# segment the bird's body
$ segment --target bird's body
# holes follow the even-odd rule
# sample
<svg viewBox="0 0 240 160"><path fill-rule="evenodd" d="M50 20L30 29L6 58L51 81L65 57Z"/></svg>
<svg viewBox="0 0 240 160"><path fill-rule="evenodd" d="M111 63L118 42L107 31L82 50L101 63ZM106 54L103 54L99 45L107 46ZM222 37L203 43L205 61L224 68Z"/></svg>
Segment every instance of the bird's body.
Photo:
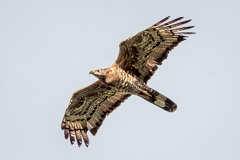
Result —
<svg viewBox="0 0 240 160"><path fill-rule="evenodd" d="M174 111L176 108L176 104L175 104L169 100L168 101L169 104L164 104L167 102L165 102L168 98L162 95L156 91L147 86L147 84L141 79L128 73L124 70L120 68L118 64L114 63L111 67L104 69L96 69L90 72L92 74L99 78L99 79L103 84L112 89L116 92L120 92L139 96L156 105L166 110L170 111ZM99 72L100 72L102 77L99 77ZM159 102L156 101L158 100Z"/></svg>
<svg viewBox="0 0 240 160"><path fill-rule="evenodd" d="M120 43L120 50L118 58L113 65L105 69L93 69L90 73L97 77L99 80L92 84L86 87L76 91L73 94L65 114L61 125L66 138L70 137L70 142L73 144L75 140L75 136L79 147L82 143L82 138L88 147L89 141L87 134L88 129L94 136L96 134L107 114L108 115L125 100L132 95L138 96L146 100L167 111L172 112L176 110L177 106L176 104L166 97L153 89L147 86L147 82L158 68L157 65L161 64L163 60L167 58L168 52L184 40L186 36L181 36L187 34L193 34L193 32L179 32L193 27L174 28L176 27L189 22L191 20L175 23L183 18L181 17L173 20L167 23L163 23L170 17L167 17L145 30L135 35Z"/></svg>
<svg viewBox="0 0 240 160"><path fill-rule="evenodd" d="M130 94L136 94L142 89L145 84L142 80L130 74L129 74L121 68L115 63L112 66L106 69L104 69L106 73L105 78L99 80L107 86L112 88L116 90L118 92L122 92Z"/></svg>

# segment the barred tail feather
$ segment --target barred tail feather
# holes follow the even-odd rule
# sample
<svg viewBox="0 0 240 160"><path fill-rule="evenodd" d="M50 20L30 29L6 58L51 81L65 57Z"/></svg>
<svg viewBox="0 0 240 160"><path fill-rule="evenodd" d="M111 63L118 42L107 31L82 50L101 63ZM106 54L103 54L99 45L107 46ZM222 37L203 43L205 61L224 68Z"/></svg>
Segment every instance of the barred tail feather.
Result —
<svg viewBox="0 0 240 160"><path fill-rule="evenodd" d="M162 108L167 111L172 112L173 112L177 109L177 105L172 101L170 99L159 93L159 94L157 97L156 95L154 99L153 97L153 102L151 102L158 106Z"/></svg>
<svg viewBox="0 0 240 160"><path fill-rule="evenodd" d="M144 99L148 101L165 110L170 112L174 112L177 108L177 105L175 103L165 96L154 90L150 88L146 88L146 90L141 92L137 95Z"/></svg>

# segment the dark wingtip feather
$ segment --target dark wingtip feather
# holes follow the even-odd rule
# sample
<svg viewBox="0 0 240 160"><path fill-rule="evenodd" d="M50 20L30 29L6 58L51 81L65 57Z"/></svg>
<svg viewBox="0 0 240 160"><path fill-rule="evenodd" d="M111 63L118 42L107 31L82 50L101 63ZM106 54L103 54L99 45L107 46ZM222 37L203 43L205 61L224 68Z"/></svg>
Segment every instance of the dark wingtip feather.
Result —
<svg viewBox="0 0 240 160"><path fill-rule="evenodd" d="M185 17L179 17L175 19L165 23L157 27L164 28L167 26L169 27L170 25L184 18ZM180 23L181 23L181 22L180 21ZM171 27L170 26L170 28L171 28Z"/></svg>
<svg viewBox="0 0 240 160"><path fill-rule="evenodd" d="M195 26L190 26L186 27L178 28L172 29L169 31L174 32L174 34L180 31L181 31L193 28Z"/></svg>
<svg viewBox="0 0 240 160"><path fill-rule="evenodd" d="M78 145L78 147L81 147L82 143L81 141L77 141Z"/></svg>
<svg viewBox="0 0 240 160"><path fill-rule="evenodd" d="M167 17L159 21L150 27L148 28L154 28L159 25L161 24L170 18L170 16L167 16Z"/></svg>
<svg viewBox="0 0 240 160"><path fill-rule="evenodd" d="M75 139L73 131L71 131L70 134L70 143L73 145L75 141Z"/></svg>
<svg viewBox="0 0 240 160"><path fill-rule="evenodd" d="M81 134L79 129L75 131L76 136L76 140L78 144L79 148L82 144L82 139Z"/></svg>
<svg viewBox="0 0 240 160"><path fill-rule="evenodd" d="M64 131L65 139L68 139L69 135L69 129L65 129Z"/></svg>
<svg viewBox="0 0 240 160"><path fill-rule="evenodd" d="M187 29L190 29L196 27L194 26L190 26L186 27L183 28Z"/></svg>
<svg viewBox="0 0 240 160"><path fill-rule="evenodd" d="M164 21L163 22L169 19L171 17L169 16L166 17L160 21Z"/></svg>
<svg viewBox="0 0 240 160"><path fill-rule="evenodd" d="M84 142L87 148L89 145L89 139L87 134L86 134L84 130L81 130L81 134L83 138Z"/></svg>
<svg viewBox="0 0 240 160"><path fill-rule="evenodd" d="M179 35L183 37L187 37L189 36L185 36L183 35L192 34L196 34L196 32L178 32L173 34L178 35Z"/></svg>
<svg viewBox="0 0 240 160"><path fill-rule="evenodd" d="M61 129L64 130L65 129L65 125L64 121L61 125Z"/></svg>
<svg viewBox="0 0 240 160"><path fill-rule="evenodd" d="M63 131L66 127L66 121L64 117L61 124L61 128Z"/></svg>

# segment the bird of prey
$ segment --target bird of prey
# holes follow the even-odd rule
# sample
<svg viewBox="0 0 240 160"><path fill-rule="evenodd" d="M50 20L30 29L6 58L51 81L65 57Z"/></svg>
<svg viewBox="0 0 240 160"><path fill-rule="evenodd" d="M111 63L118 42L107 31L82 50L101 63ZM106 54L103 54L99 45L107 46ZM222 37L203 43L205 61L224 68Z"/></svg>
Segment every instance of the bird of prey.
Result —
<svg viewBox="0 0 240 160"><path fill-rule="evenodd" d="M181 27L177 27L191 21L192 20L180 21L183 17L177 18L168 22L169 17L167 17L148 28L125 40L120 43L120 49L118 57L113 65L105 69L98 68L89 72L99 79L92 84L84 88L77 90L73 94L62 121L61 127L64 131L65 139L69 138L72 145L76 140L79 147L81 146L83 140L87 148L89 144L89 139L87 133L88 129L95 136L104 119L108 115L130 96L132 95L136 95L167 111L172 112L176 110L177 106L176 104L165 96L146 85L148 81L157 69L162 63L167 57L170 50L171 50L186 38L188 34L194 34L194 32L183 32L181 31L189 29L195 26Z"/></svg>

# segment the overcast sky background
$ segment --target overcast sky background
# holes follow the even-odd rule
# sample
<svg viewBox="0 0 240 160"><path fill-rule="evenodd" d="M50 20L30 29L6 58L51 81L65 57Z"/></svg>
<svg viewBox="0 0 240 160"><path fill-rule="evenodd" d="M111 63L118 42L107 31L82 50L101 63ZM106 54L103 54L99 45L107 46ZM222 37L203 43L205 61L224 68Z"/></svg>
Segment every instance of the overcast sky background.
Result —
<svg viewBox="0 0 240 160"><path fill-rule="evenodd" d="M173 0L169 1L153 0L123 0L119 1L107 0L98 1L66 0L0 0L0 86L1 128L0 159L15 160L31 160L56 159L60 160L73 159L91 160L96 159L115 160L132 159L143 160L150 159L179 160L240 160L240 105L239 101L240 79L240 53L239 48L240 26L239 17L240 0L203 0L199 1L187 0ZM60 128L61 121L72 94L76 90L94 82L96 78L88 74L91 69L101 67L108 67L116 60L118 53L118 46L121 41L152 25L152 24L170 15L172 19L182 16L193 20L187 25L196 25L193 30L198 34L192 35L172 51L167 59L149 82L149 86L165 95L178 104L178 110L173 113L169 113L136 96L132 96L104 120L103 124L95 137L89 134L91 146L78 148L76 144L72 146L69 141L64 139L63 132Z"/></svg>

